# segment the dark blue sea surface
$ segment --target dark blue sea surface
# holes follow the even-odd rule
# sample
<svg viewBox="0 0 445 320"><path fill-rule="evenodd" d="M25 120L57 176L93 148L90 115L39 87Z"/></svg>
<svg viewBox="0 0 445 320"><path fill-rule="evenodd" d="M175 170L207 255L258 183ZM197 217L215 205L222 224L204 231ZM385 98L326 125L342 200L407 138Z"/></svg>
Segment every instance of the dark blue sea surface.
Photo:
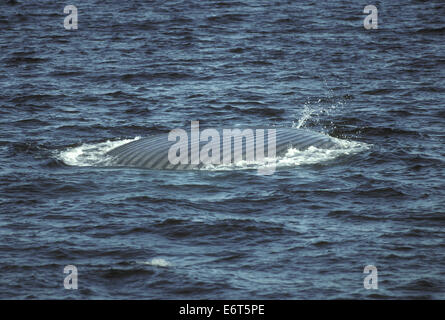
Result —
<svg viewBox="0 0 445 320"><path fill-rule="evenodd" d="M445 6L443 1L281 1L257 0L97 1L1 0L0 13L0 298L37 299L69 298L78 299L320 299L361 298L396 299L445 299ZM106 151L128 140L190 126L192 119L207 127L264 126L310 129L336 138L343 144L339 150L291 151L273 175L266 176L247 168L181 171L170 171L98 166ZM65 30L63 8L70 3L78 8L78 30ZM370 3L378 8L378 30L365 30L363 8ZM73 264L78 270L78 290L64 289L64 266ZM378 289L364 289L364 266L375 265L378 271Z"/></svg>

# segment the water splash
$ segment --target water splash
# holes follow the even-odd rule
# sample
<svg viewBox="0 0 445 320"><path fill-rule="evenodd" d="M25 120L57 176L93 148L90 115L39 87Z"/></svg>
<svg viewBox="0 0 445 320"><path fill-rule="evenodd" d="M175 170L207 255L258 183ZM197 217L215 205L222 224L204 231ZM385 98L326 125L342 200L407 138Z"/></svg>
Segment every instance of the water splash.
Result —
<svg viewBox="0 0 445 320"><path fill-rule="evenodd" d="M297 120L292 121L292 127L299 129L304 128L311 122L315 126L320 125L322 121L322 117L326 116L331 119L343 109L346 104L346 100L351 97L347 95L339 97L335 95L333 90L328 85L326 79L324 79L324 86L327 93L324 97L308 99L303 105L303 107L299 114L296 115ZM320 131L326 132L334 127L334 123L330 120L329 123L321 126Z"/></svg>
<svg viewBox="0 0 445 320"><path fill-rule="evenodd" d="M314 108L314 105L310 104L309 102L305 102L304 107L302 111L302 113L296 124L294 120L292 126L293 127L298 129L303 128L307 121L307 120L311 119L314 114L319 112L318 111L317 108ZM318 103L320 103L321 99L319 99Z"/></svg>

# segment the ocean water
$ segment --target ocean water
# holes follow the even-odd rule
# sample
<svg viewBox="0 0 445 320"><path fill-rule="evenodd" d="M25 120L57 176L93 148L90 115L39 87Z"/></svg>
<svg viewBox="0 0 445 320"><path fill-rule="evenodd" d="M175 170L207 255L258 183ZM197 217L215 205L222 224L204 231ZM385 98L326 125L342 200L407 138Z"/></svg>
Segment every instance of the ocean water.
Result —
<svg viewBox="0 0 445 320"><path fill-rule="evenodd" d="M0 299L356 299L445 299L445 6L443 1L275 1L257 0L97 1L2 0L0 8ZM102 164L107 151L128 141L177 128L188 128L193 119L208 127L234 126L293 127L316 131L338 139L338 149L289 150L273 175L266 176L246 167L185 171L164 171L106 166ZM370 3L378 7L378 30L365 30L363 8ZM78 30L65 30L63 8L70 3L78 8ZM64 268L73 264L78 269L78 290L64 289ZM363 268L371 264L378 270L378 289L365 289Z"/></svg>

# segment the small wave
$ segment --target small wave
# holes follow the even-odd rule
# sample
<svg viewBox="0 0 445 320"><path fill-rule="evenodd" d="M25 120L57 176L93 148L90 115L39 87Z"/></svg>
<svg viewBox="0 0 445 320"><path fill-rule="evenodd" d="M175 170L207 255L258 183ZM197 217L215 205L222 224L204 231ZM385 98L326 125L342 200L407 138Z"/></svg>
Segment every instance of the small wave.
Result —
<svg viewBox="0 0 445 320"><path fill-rule="evenodd" d="M210 22L221 23L227 23L242 22L249 15L241 14L225 14L221 15L216 15L207 17L207 20Z"/></svg>
<svg viewBox="0 0 445 320"><path fill-rule="evenodd" d="M58 159L62 161L66 164L72 166L91 166L106 165L109 159L106 157L106 153L110 150L124 144L140 139L140 137L136 137L133 139L127 139L115 141L109 141L98 143L87 143L61 151L56 157Z"/></svg>
<svg viewBox="0 0 445 320"><path fill-rule="evenodd" d="M10 100L16 104L30 103L32 101L42 102L47 103L50 101L54 101L62 99L66 97L66 96L62 94L58 95L44 94L23 94L25 95L16 96Z"/></svg>
<svg viewBox="0 0 445 320"><path fill-rule="evenodd" d="M120 77L123 81L128 82L130 82L136 80L147 80L145 81L156 79L179 80L188 79L186 78L191 78L195 75L185 72L158 72L154 73L144 72L139 72L137 73L125 74Z"/></svg>
<svg viewBox="0 0 445 320"><path fill-rule="evenodd" d="M426 28L422 28L416 31L415 32L415 33L420 34L429 34L440 35L445 34L445 27L433 28L435 27L430 27Z"/></svg>
<svg viewBox="0 0 445 320"><path fill-rule="evenodd" d="M234 53L242 53L246 50L245 48L237 47L235 48L233 48L229 50L229 52Z"/></svg>
<svg viewBox="0 0 445 320"><path fill-rule="evenodd" d="M245 6L246 4L241 2L235 1L225 2L227 1L216 2L215 5L217 7L230 7Z"/></svg>
<svg viewBox="0 0 445 320"><path fill-rule="evenodd" d="M50 59L45 58L31 57L22 57L18 56L20 57L13 57L7 60L6 61L7 64L12 65L18 65L27 63L28 64L36 64L46 62Z"/></svg>
<svg viewBox="0 0 445 320"><path fill-rule="evenodd" d="M246 101L242 103L235 103L238 105L243 106L256 105L262 107L239 107L230 104L226 104L223 108L215 107L216 108L209 107L217 111L222 109L223 110L232 112L236 112L240 114L265 116L272 117L281 117L285 114L285 110L277 108L269 107L264 106L262 103L255 101Z"/></svg>

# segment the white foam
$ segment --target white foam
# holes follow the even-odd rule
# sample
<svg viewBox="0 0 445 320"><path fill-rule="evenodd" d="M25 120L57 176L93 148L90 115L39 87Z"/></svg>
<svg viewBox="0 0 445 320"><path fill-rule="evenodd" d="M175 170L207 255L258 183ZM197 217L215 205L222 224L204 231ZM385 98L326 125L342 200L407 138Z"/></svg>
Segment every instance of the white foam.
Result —
<svg viewBox="0 0 445 320"><path fill-rule="evenodd" d="M333 160L340 157L356 154L370 148L370 145L360 142L352 141L330 137L333 142L335 142L335 146L330 148L319 148L312 146L304 150L299 150L291 147L284 156L277 159L277 167L299 166L303 165L318 164Z"/></svg>
<svg viewBox="0 0 445 320"><path fill-rule="evenodd" d="M79 146L75 147L69 148L60 152L56 157L62 161L66 164L72 166L87 166L106 165L108 160L109 160L106 154L110 150L126 143L140 139L140 137L136 137L133 139L127 139L115 141L107 141L99 143L85 143Z"/></svg>
<svg viewBox="0 0 445 320"><path fill-rule="evenodd" d="M244 160L231 164L209 165L204 166L202 169L214 171L256 169L265 169L273 167L277 168L298 167L296 166L319 164L344 156L352 155L369 149L371 146L365 143L329 137L336 145L328 149L324 148L319 148L312 146L304 150L299 150L295 148L289 148L285 155L274 158L266 158L260 161L251 161L249 162Z"/></svg>
<svg viewBox="0 0 445 320"><path fill-rule="evenodd" d="M171 266L171 263L164 259L160 258L153 258L152 260L148 261L142 262L142 264L154 266L161 267L167 267Z"/></svg>

